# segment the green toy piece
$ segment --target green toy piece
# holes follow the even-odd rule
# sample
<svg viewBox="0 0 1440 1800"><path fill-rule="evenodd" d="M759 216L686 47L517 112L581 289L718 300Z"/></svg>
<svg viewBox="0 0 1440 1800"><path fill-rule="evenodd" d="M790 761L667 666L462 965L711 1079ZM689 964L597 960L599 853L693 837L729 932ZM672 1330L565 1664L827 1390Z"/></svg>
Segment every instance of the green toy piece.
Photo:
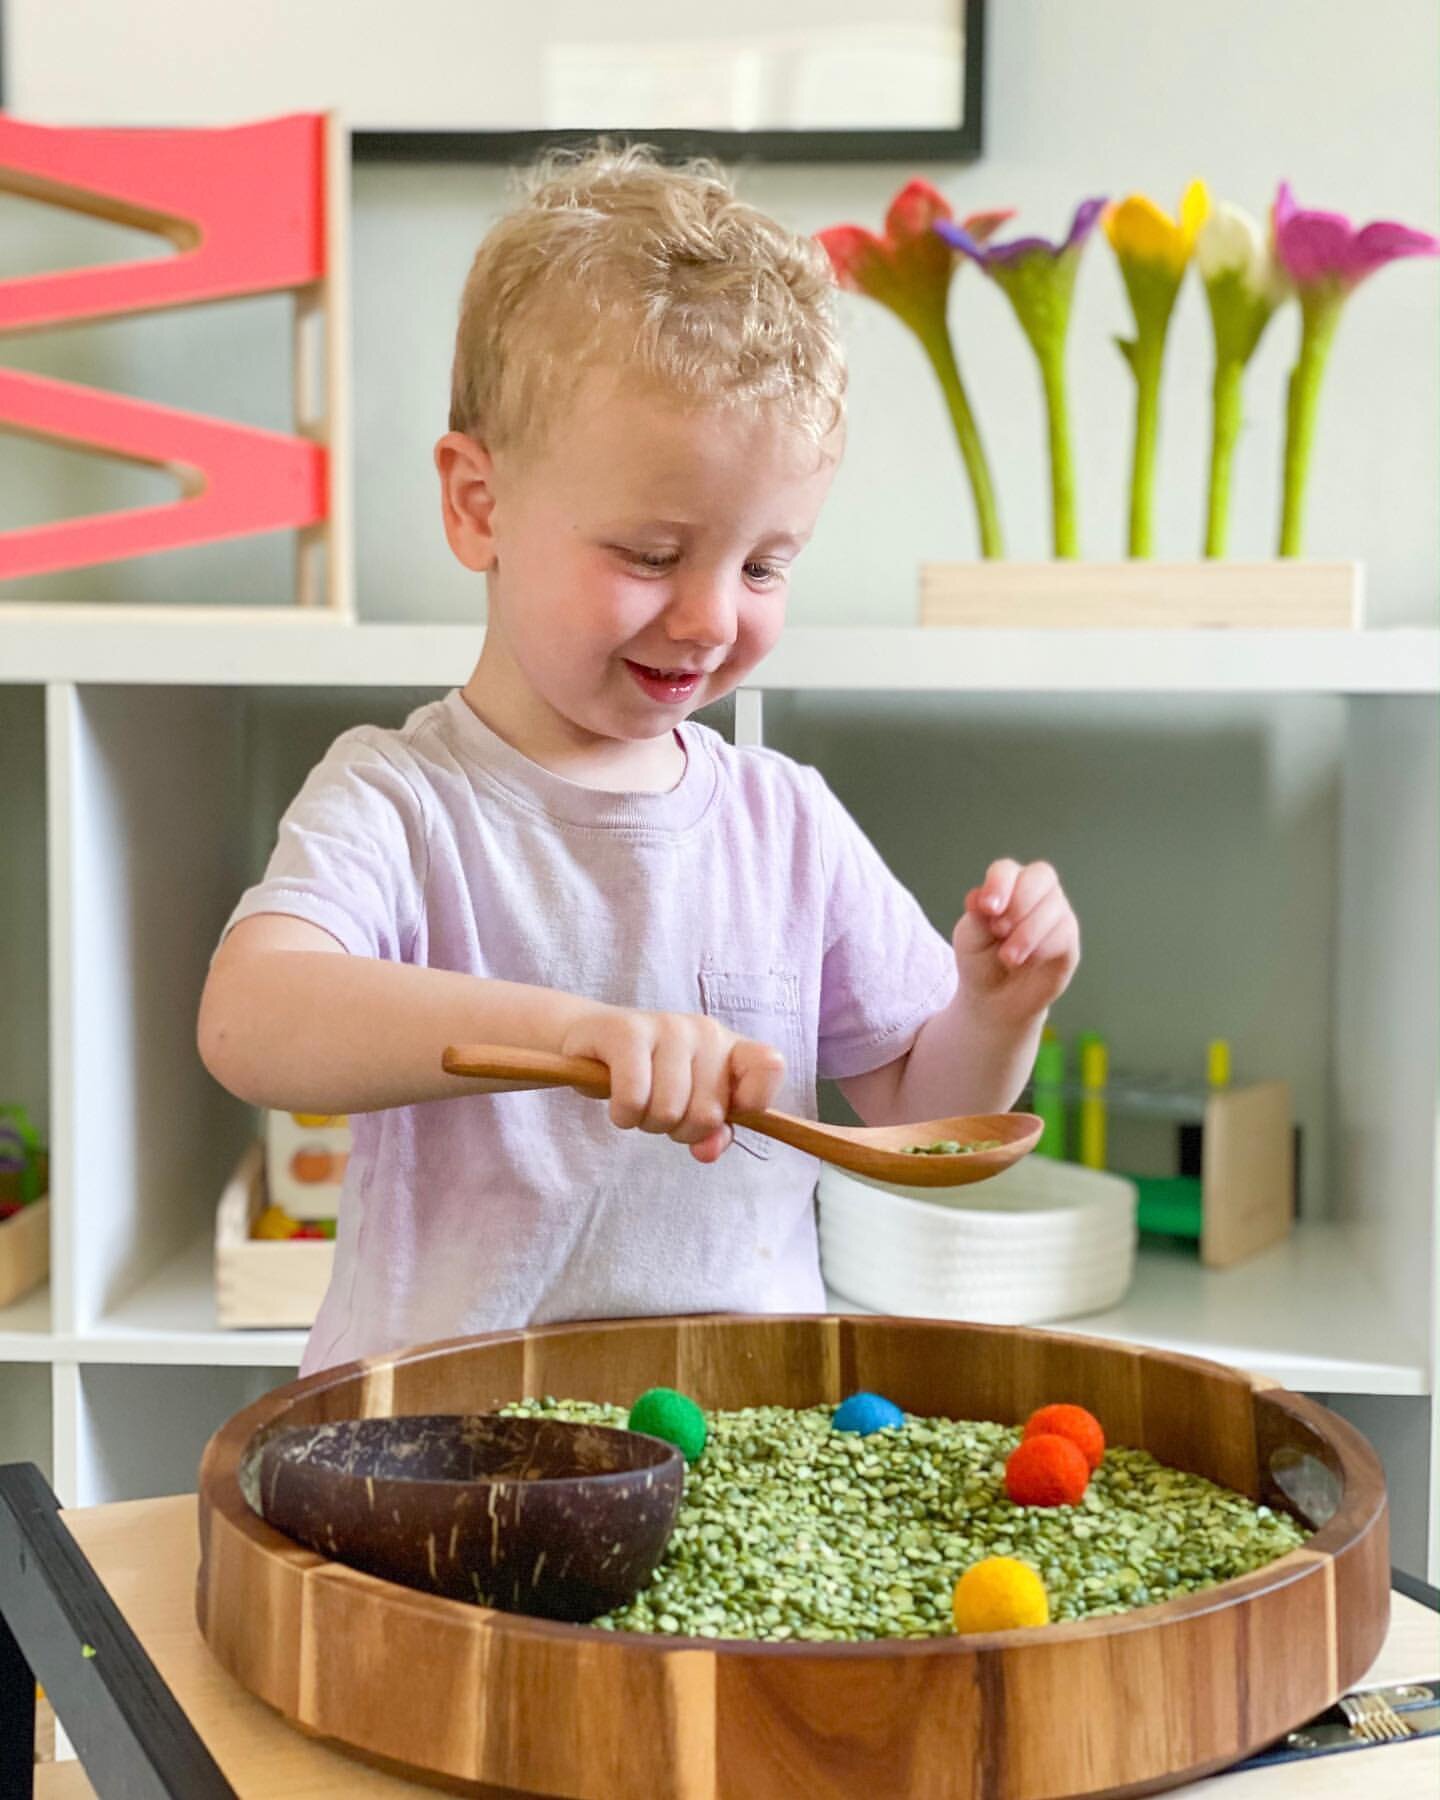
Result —
<svg viewBox="0 0 1440 1800"><path fill-rule="evenodd" d="M642 1394L633 1404L628 1417L630 1430L660 1438L680 1448L688 1464L697 1461L706 1444L707 1428L702 1410L691 1398L670 1388L655 1387Z"/></svg>
<svg viewBox="0 0 1440 1800"><path fill-rule="evenodd" d="M1137 1226L1140 1231L1198 1240L1202 1236L1203 1214L1203 1193L1201 1179L1193 1176L1132 1176L1138 1192Z"/></svg>
<svg viewBox="0 0 1440 1800"><path fill-rule="evenodd" d="M1057 1037L1043 1037L1037 1049L1033 1068L1031 1110L1044 1121L1042 1134L1033 1154L1056 1159L1064 1159L1066 1152L1066 1105L1063 1089L1066 1077L1064 1043Z"/></svg>

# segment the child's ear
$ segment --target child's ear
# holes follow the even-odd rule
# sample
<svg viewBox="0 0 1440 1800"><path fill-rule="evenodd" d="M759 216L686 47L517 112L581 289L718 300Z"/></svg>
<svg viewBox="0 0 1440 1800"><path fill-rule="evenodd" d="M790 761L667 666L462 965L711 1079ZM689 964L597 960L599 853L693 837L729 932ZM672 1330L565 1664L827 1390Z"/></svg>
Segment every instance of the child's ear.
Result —
<svg viewBox="0 0 1440 1800"><path fill-rule="evenodd" d="M493 484L493 461L489 452L464 433L450 430L437 442L433 456L440 479L442 514L445 533L452 552L464 566L478 573L493 568L496 559L492 520L494 503Z"/></svg>

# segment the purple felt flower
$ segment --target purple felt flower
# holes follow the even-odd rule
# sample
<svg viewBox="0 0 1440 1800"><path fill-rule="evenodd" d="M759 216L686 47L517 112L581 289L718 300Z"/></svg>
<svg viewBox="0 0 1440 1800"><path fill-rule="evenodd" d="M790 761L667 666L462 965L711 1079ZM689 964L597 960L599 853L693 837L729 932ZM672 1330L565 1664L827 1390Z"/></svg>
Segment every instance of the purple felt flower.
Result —
<svg viewBox="0 0 1440 1800"><path fill-rule="evenodd" d="M1034 235L994 245L952 218L935 218L931 231L978 264L1006 295L1037 357L1047 414L1050 457L1053 555L1060 558L1078 555L1074 472L1069 430L1064 358L1074 284L1082 250L1105 205L1103 198L1091 198L1079 204L1066 237L1057 243Z"/></svg>
<svg viewBox="0 0 1440 1800"><path fill-rule="evenodd" d="M1343 214L1298 208L1288 182L1280 183L1271 215L1277 257L1282 267L1299 288L1334 284L1347 293L1376 270L1399 258L1440 255L1440 238L1393 221L1374 221L1357 230Z"/></svg>
<svg viewBox="0 0 1440 1800"><path fill-rule="evenodd" d="M1034 252L1043 252L1054 258L1081 247L1096 223L1105 204L1104 198L1091 198L1081 203L1075 212L1068 235L1059 243L1037 236L1017 238L1003 244L984 243L972 236L963 225L950 220L938 219L932 224L935 232L989 271L994 267L1012 264Z"/></svg>

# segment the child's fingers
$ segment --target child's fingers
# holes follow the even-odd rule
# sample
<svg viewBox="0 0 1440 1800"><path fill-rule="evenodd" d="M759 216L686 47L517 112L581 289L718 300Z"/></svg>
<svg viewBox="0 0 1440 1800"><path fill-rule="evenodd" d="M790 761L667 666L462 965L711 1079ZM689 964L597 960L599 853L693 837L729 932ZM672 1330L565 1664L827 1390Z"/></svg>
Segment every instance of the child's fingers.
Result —
<svg viewBox="0 0 1440 1800"><path fill-rule="evenodd" d="M1078 931L1072 917L1066 917L1053 927L1039 942L1029 956L1025 967L1038 970L1053 964L1056 977L1056 998L1067 986L1079 959Z"/></svg>
<svg viewBox="0 0 1440 1800"><path fill-rule="evenodd" d="M732 1048L730 1059L732 1086L731 1110L736 1112L763 1110L770 1106L780 1090L785 1075L785 1063L780 1053L770 1046L751 1040L742 1040Z"/></svg>
<svg viewBox="0 0 1440 1800"><path fill-rule="evenodd" d="M1058 878L1053 867L1048 862L1041 861L1025 865L1015 881L1005 918L1011 932L1051 894L1060 892Z"/></svg>
<svg viewBox="0 0 1440 1800"><path fill-rule="evenodd" d="M1070 915L1067 901L1058 887L1052 887L1015 926L997 953L1000 961L1008 967L1018 967L1034 957L1043 943Z"/></svg>
<svg viewBox="0 0 1440 1800"><path fill-rule="evenodd" d="M705 1031L688 1049L689 1096L684 1115L669 1132L672 1137L693 1147L716 1140L717 1147L704 1160L712 1160L721 1153L730 1139L725 1120L730 1101L731 1081L729 1064L730 1034L724 1031Z"/></svg>
<svg viewBox="0 0 1440 1800"><path fill-rule="evenodd" d="M728 1125L724 1125L689 1146L691 1154L696 1161L707 1164L717 1161L727 1148L732 1140L733 1134Z"/></svg>
<svg viewBox="0 0 1440 1800"><path fill-rule="evenodd" d="M611 1092L609 1103L610 1119L619 1128L632 1128L641 1124L648 1112L652 1086L653 1046L637 1034L628 1033L615 1035L593 1052L604 1060L609 1068Z"/></svg>
<svg viewBox="0 0 1440 1800"><path fill-rule="evenodd" d="M968 889L964 901L963 916L987 928L992 924L995 916L992 910L986 903L986 890L982 884Z"/></svg>
<svg viewBox="0 0 1440 1800"><path fill-rule="evenodd" d="M664 1134L675 1132L690 1111L695 1084L695 1065L691 1046L673 1033L661 1033L652 1053L650 1092L641 1128L651 1133Z"/></svg>
<svg viewBox="0 0 1440 1800"><path fill-rule="evenodd" d="M957 958L989 953L996 943L995 921L975 909L967 895L967 903L952 933L952 942ZM971 893L977 895L980 890L976 889Z"/></svg>
<svg viewBox="0 0 1440 1800"><path fill-rule="evenodd" d="M1016 883L1021 873L1021 865L1013 859L1006 858L990 863L979 892L978 910L984 918L993 919L1007 912L1010 906Z"/></svg>

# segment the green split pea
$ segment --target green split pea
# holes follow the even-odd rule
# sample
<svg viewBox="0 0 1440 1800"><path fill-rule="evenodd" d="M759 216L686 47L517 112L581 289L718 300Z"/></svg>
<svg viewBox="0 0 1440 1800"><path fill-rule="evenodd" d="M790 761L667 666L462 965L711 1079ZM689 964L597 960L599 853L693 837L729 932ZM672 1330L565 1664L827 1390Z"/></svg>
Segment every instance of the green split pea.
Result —
<svg viewBox="0 0 1440 1800"><path fill-rule="evenodd" d="M1146 1452L1112 1445L1077 1506L1017 1507L1004 1492L1004 1464L1021 1437L1018 1426L907 1415L904 1428L863 1435L831 1429L832 1407L759 1407L705 1413L705 1453L689 1465L675 1530L651 1581L629 1604L593 1621L597 1628L777 1642L925 1638L952 1633L951 1596L958 1577L985 1556L1010 1556L1033 1567L1044 1582L1055 1622L1112 1614L1209 1588L1285 1555L1308 1535L1294 1519L1195 1475L1167 1468ZM623 1407L547 1398L511 1403L504 1412L624 1427L629 1419Z"/></svg>

